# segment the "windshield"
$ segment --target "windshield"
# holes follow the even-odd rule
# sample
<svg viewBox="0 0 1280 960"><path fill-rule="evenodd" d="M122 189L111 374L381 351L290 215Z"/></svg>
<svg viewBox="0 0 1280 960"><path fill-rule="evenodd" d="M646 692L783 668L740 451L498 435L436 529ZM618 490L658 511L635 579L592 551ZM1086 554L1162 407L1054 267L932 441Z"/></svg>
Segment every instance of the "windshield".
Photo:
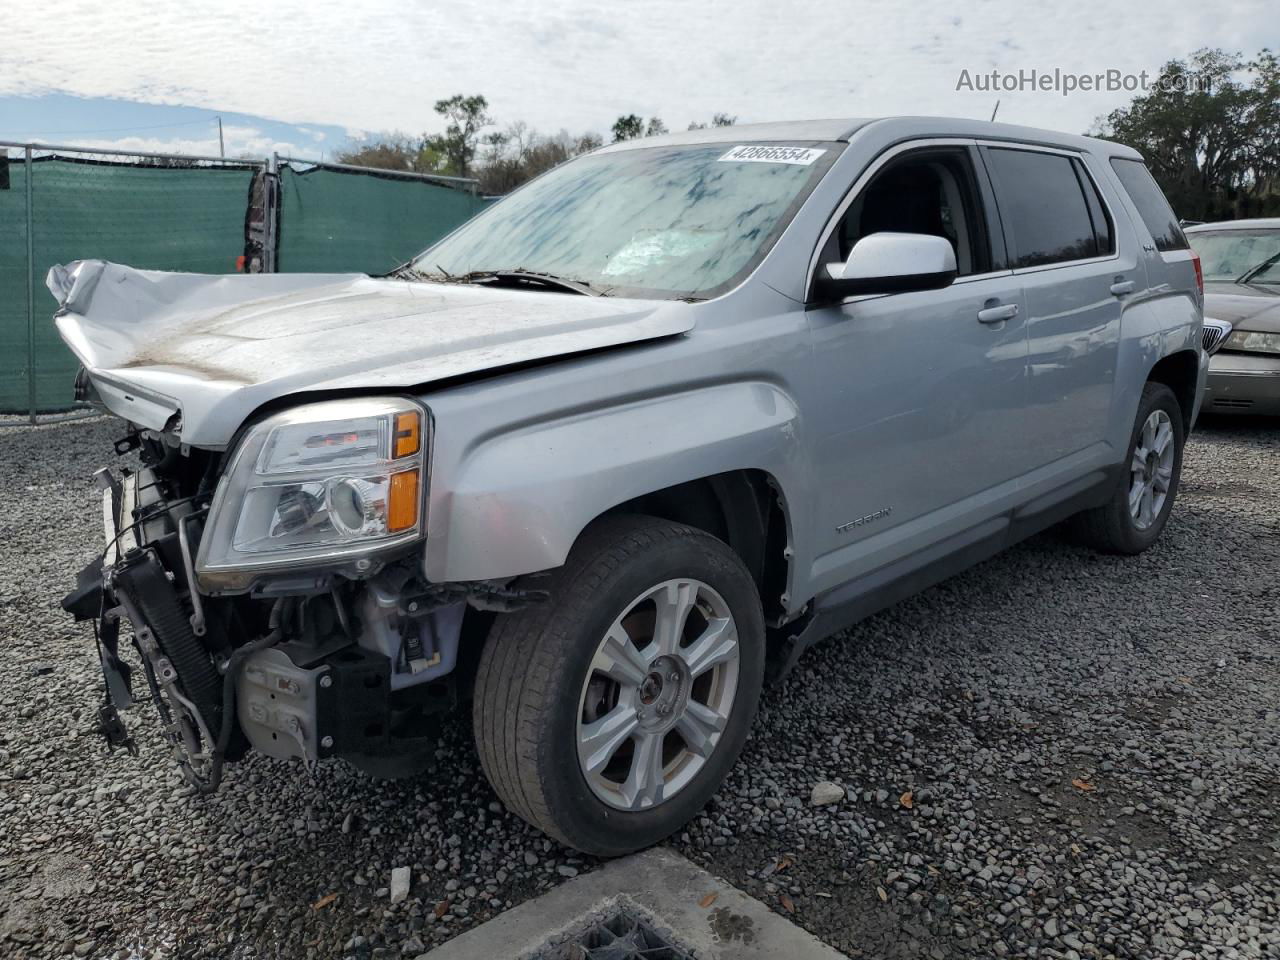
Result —
<svg viewBox="0 0 1280 960"><path fill-rule="evenodd" d="M1188 234L1188 240L1201 259L1203 276L1206 281L1245 281L1255 283L1280 283L1280 230L1255 230L1234 229L1212 232L1193 232Z"/></svg>
<svg viewBox="0 0 1280 960"><path fill-rule="evenodd" d="M413 261L413 271L430 280L468 280L483 274L512 272L540 274L588 285L595 293L699 299L715 295L739 281L764 255L842 147L834 142L754 145L710 144L645 148L585 156L550 171L459 228Z"/></svg>

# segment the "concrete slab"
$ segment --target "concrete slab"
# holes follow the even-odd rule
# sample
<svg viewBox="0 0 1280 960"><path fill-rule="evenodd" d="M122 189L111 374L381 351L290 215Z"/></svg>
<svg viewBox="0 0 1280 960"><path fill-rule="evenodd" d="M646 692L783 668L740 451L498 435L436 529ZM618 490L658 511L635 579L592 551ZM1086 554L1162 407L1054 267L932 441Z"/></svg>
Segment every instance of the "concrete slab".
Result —
<svg viewBox="0 0 1280 960"><path fill-rule="evenodd" d="M517 907L429 952L431 960L520 960L537 954L544 946L615 906L636 908L653 919L700 960L843 960L847 958L757 901L666 848L657 848L612 862Z"/></svg>

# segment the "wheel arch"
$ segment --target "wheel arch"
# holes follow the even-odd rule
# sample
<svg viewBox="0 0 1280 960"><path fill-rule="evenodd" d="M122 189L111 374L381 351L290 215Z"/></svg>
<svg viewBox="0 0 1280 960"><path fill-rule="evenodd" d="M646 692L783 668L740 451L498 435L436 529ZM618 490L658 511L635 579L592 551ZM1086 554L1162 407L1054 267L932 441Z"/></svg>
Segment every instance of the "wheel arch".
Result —
<svg viewBox="0 0 1280 960"><path fill-rule="evenodd" d="M1160 383L1169 387L1175 395L1182 413L1184 433L1189 433L1194 421L1199 390L1200 366L1200 358L1197 351L1188 349L1178 351L1165 356L1155 363L1147 378L1148 382Z"/></svg>
<svg viewBox="0 0 1280 960"><path fill-rule="evenodd" d="M611 508L604 515L635 513L681 523L708 533L725 542L743 560L759 591L767 623L775 623L785 616L786 594L792 556L790 515L785 498L776 479L761 469L741 469L683 482L644 494Z"/></svg>
<svg viewBox="0 0 1280 960"><path fill-rule="evenodd" d="M1111 413L1106 433L1107 441L1119 457L1127 450L1143 387L1148 382L1165 383L1176 394L1183 417L1184 432L1190 430L1199 408L1199 389L1204 372L1200 352L1203 319L1200 305L1192 293L1180 291L1133 302L1122 313L1121 336L1116 359Z"/></svg>

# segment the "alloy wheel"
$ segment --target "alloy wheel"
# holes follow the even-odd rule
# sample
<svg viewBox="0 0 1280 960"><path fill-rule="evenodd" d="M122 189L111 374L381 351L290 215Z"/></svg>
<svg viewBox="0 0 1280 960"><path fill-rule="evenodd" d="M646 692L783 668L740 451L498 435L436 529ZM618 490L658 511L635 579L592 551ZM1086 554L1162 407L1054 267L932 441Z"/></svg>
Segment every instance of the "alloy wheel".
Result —
<svg viewBox="0 0 1280 960"><path fill-rule="evenodd" d="M1159 517L1169 495L1173 476L1175 449L1173 425L1168 413L1158 408L1149 415L1139 433L1131 461L1131 481L1129 489L1129 508L1131 517L1137 529L1147 530Z"/></svg>
<svg viewBox="0 0 1280 960"><path fill-rule="evenodd" d="M692 780L714 752L728 723L738 685L740 651L736 624L727 603L713 588L700 580L680 578L658 584L634 599L612 625L598 646L583 684L577 724L577 752L581 771L595 796L614 808L630 811L647 810L673 797Z"/></svg>

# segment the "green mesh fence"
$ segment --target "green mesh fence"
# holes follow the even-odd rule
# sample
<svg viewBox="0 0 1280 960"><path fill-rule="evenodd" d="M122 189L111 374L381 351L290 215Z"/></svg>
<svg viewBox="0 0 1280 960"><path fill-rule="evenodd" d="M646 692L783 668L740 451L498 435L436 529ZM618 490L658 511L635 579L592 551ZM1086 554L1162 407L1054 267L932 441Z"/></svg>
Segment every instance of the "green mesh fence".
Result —
<svg viewBox="0 0 1280 960"><path fill-rule="evenodd" d="M458 188L419 178L316 167L300 172L285 164L280 168L281 206L276 268L281 272L361 272L375 275L385 273L450 232L485 206L482 199L463 186Z"/></svg>
<svg viewBox="0 0 1280 960"><path fill-rule="evenodd" d="M4 149L0 147L0 412L27 411L29 404L28 371L28 319L27 308L28 260L27 253L26 172L22 160L6 158Z"/></svg>
<svg viewBox="0 0 1280 960"><path fill-rule="evenodd" d="M260 165L242 162L176 161L152 157L120 158L61 148L44 148L31 162L31 211L27 210L27 168L21 149L0 147L0 413L53 412L71 407L77 361L60 340L51 319L56 303L43 284L50 265L81 259L105 259L139 268L216 274L236 272L241 254L258 254L270 214L250 190ZM455 187L415 177L315 166L300 172L287 165L281 167L276 270L294 272L385 272L451 231L486 203L463 185ZM34 350L28 350L28 273L34 278ZM31 223L31 257L28 261L27 223ZM34 373L34 411L31 405L31 369Z"/></svg>
<svg viewBox="0 0 1280 960"><path fill-rule="evenodd" d="M58 155L36 157L31 164L31 219L33 240L35 409L40 413L70 407L77 362L59 338L51 319L57 305L43 284L50 265L81 259L105 259L139 268L208 273L235 273L238 257L244 253L246 206L256 166L160 165L156 163L104 161ZM0 186L0 368L0 412L28 411L27 333L26 167L10 154L7 191Z"/></svg>

